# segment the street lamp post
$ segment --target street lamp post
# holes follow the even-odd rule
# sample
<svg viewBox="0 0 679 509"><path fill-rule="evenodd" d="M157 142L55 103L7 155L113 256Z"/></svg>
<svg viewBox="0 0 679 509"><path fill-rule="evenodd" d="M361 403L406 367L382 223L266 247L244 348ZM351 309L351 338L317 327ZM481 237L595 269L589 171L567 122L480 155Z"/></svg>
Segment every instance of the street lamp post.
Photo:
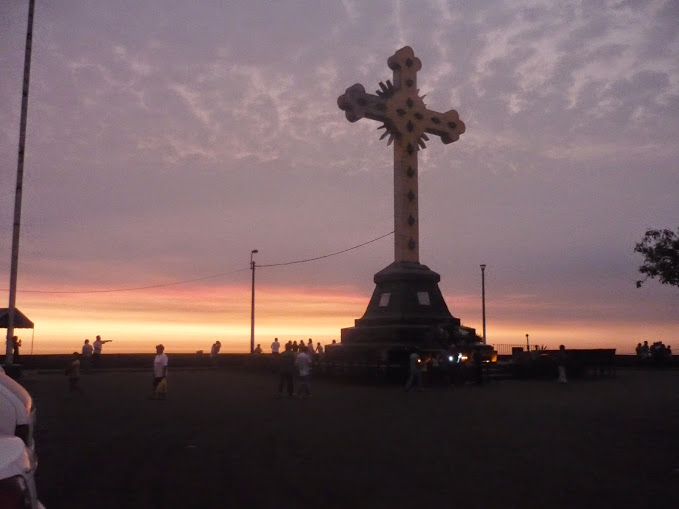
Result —
<svg viewBox="0 0 679 509"><path fill-rule="evenodd" d="M255 318L255 270L256 264L253 258L254 254L258 253L257 249L251 251L250 262L250 266L252 273L251 300L251 325L250 348L250 354L254 353Z"/></svg>
<svg viewBox="0 0 679 509"><path fill-rule="evenodd" d="M9 301L7 319L7 327L5 365L12 366L14 362L13 349L14 326L16 315L16 298L18 274L18 263L23 186L25 148L27 123L28 101L32 48L34 11L35 0L29 0L28 20L25 51L19 139L16 181L12 243L9 291Z"/></svg>
<svg viewBox="0 0 679 509"><path fill-rule="evenodd" d="M526 336L526 349L529 353L530 350L529 343L529 335L528 333L524 336Z"/></svg>
<svg viewBox="0 0 679 509"><path fill-rule="evenodd" d="M483 335L483 341L485 345L487 341L486 338L486 322L485 299L485 272L486 264L482 264L480 265L482 277L482 313Z"/></svg>

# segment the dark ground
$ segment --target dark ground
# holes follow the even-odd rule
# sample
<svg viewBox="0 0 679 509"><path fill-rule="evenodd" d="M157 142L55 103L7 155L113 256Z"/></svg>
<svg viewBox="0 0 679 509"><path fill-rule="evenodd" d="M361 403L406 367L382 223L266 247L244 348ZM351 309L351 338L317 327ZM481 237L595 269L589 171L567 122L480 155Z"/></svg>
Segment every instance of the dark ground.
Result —
<svg viewBox="0 0 679 509"><path fill-rule="evenodd" d="M38 484L41 499L47 508L364 508L459 507L482 508L679 508L679 419L679 371L619 371L617 377L575 381L565 386L549 381L500 381L483 387L433 388L421 393L404 393L399 386L362 385L316 379L311 400L274 398L276 376L223 370L170 370L168 401L147 400L151 380L149 372L99 372L82 377L85 396L67 394L64 374L27 372L21 382L34 395L38 408L37 444L39 457Z"/></svg>

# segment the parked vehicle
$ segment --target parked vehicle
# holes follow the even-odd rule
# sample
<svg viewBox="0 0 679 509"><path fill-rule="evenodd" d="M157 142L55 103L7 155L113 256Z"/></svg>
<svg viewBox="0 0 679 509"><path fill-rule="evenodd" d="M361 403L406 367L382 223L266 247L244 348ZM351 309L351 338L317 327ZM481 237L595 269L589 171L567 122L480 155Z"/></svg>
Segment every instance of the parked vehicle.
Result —
<svg viewBox="0 0 679 509"><path fill-rule="evenodd" d="M460 350L459 362L466 364L472 363L474 359L473 360L474 351L478 350L481 357L481 361L485 364L497 363L497 352L492 345L481 343L483 342L474 342L466 344L460 346Z"/></svg>
<svg viewBox="0 0 679 509"><path fill-rule="evenodd" d="M0 370L0 435L19 437L24 443L28 450L30 455L35 459L35 445L33 437L36 419L36 409L32 398L26 389L13 379Z"/></svg>
<svg viewBox="0 0 679 509"><path fill-rule="evenodd" d="M21 438L13 436L0 436L0 509L45 509L38 499L34 476L37 466L35 455L30 453L29 449Z"/></svg>

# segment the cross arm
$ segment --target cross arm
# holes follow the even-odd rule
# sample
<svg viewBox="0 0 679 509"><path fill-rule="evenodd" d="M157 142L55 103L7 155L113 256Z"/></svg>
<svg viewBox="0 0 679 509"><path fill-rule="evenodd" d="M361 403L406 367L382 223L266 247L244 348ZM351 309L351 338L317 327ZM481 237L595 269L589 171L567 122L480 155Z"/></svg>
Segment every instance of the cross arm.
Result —
<svg viewBox="0 0 679 509"><path fill-rule="evenodd" d="M359 84L355 84L346 89L345 93L338 98L337 103L340 109L344 111L347 119L351 122L355 122L365 117L370 119L384 122L387 120L386 111L386 99L377 95L369 94L365 92L365 88Z"/></svg>
<svg viewBox="0 0 679 509"><path fill-rule="evenodd" d="M465 133L465 125L463 121L459 119L458 111L452 110L445 113L441 113L433 112L429 110L425 110L420 128L427 133L439 136L444 144L448 144L458 140L461 134Z"/></svg>

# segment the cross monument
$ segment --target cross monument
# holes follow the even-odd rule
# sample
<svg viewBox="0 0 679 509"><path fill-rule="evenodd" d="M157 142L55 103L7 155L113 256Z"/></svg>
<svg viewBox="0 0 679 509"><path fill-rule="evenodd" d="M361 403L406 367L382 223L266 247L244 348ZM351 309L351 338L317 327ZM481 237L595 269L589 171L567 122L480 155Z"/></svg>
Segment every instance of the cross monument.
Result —
<svg viewBox="0 0 679 509"><path fill-rule="evenodd" d="M418 151L425 148L428 135L438 136L445 145L458 140L466 128L455 110L441 113L427 109L417 87L417 74L422 65L409 46L398 49L386 62L393 72L393 81L380 82L376 94L368 94L362 85L356 84L348 88L336 101L350 123L365 118L382 122L380 129L384 129L381 139L388 137L387 145L394 144L394 262L374 275L376 287L363 317L354 321L356 326L342 329L341 344L327 350L330 355L348 356L355 360L384 360L385 355L404 351L413 346L443 346L475 333L473 329L462 327L459 319L450 314L438 285L441 276L419 262L418 185Z"/></svg>
<svg viewBox="0 0 679 509"><path fill-rule="evenodd" d="M338 105L345 113L349 122L355 122L364 117L384 123L378 128L385 130L381 138L389 137L387 144L394 143L394 217L395 245L394 250L395 262L419 262L418 180L418 150L426 148L427 134L439 136L445 145L458 140L460 135L465 132L465 126L454 109L442 114L427 109L417 87L417 73L422 67L420 59L415 57L412 47L406 46L398 51L386 61L393 74L393 82L379 83L381 90L376 91L376 95L366 93L363 85L357 84L350 87L338 99Z"/></svg>

